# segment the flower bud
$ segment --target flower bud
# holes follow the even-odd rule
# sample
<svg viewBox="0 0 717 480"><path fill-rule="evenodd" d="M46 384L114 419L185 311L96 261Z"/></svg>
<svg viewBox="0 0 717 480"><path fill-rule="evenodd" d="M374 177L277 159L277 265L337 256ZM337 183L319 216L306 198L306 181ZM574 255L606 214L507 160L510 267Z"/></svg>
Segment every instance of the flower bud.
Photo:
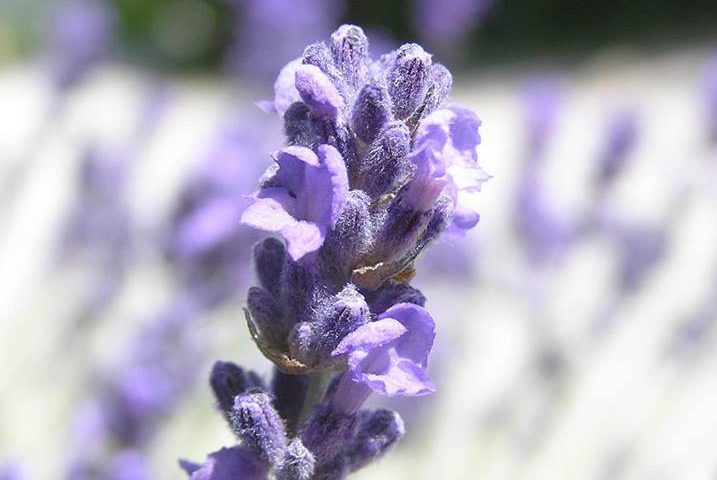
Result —
<svg viewBox="0 0 717 480"><path fill-rule="evenodd" d="M346 203L333 229L326 240L326 246L323 252L323 263L326 267L326 275L333 280L342 283L350 272L357 259L366 252L372 240L372 234L371 217L369 209L371 200L362 190L353 190L348 193Z"/></svg>
<svg viewBox="0 0 717 480"><path fill-rule="evenodd" d="M286 441L283 422L273 407L269 395L260 391L242 394L236 397L231 418L233 428L237 436L242 440L243 444L273 466L279 466L283 461L286 450Z"/></svg>
<svg viewBox="0 0 717 480"><path fill-rule="evenodd" d="M365 411L360 413L359 424L356 436L348 449L348 457L351 471L355 471L365 466L386 453L388 449L402 438L405 432L404 424L398 413L388 410Z"/></svg>
<svg viewBox="0 0 717 480"><path fill-rule="evenodd" d="M387 90L379 85L369 84L362 88L353 106L352 117L352 128L359 139L368 144L373 142L385 124L389 121L391 116L390 107L390 102Z"/></svg>
<svg viewBox="0 0 717 480"><path fill-rule="evenodd" d="M286 256L286 252L285 247L282 241L273 237L269 237L257 243L254 247L254 259L257 273L261 286L267 290L271 295L275 296L279 295L281 273L282 273Z"/></svg>
<svg viewBox="0 0 717 480"><path fill-rule="evenodd" d="M313 114L319 117L324 117L333 120L337 119L344 105L343 98L328 76L321 71L318 67L311 65L302 65L297 68L296 73L296 87L300 95L302 100L309 108Z"/></svg>
<svg viewBox="0 0 717 480"><path fill-rule="evenodd" d="M353 25L341 25L331 36L331 52L336 65L344 75L347 81L352 87L356 88L364 82L367 72L368 48L368 40L363 31L360 27Z"/></svg>
<svg viewBox="0 0 717 480"><path fill-rule="evenodd" d="M312 454L303 444L299 438L295 438L289 443L283 463L276 471L277 480L311 480L314 473L315 465L315 460Z"/></svg>
<svg viewBox="0 0 717 480"><path fill-rule="evenodd" d="M370 314L368 306L363 296L359 293L354 285L349 284L338 294L332 298L324 312L320 313L318 320L313 322L304 322L296 326L291 334L290 345L292 356L297 358L309 367L328 367L332 364L331 353L345 336L360 326L370 321Z"/></svg>
<svg viewBox="0 0 717 480"><path fill-rule="evenodd" d="M408 118L423 102L428 88L430 79L429 75L431 64L431 55L427 53L418 44L405 44L399 48L394 65L387 78L388 90L393 102L395 116L400 119Z"/></svg>
<svg viewBox="0 0 717 480"><path fill-rule="evenodd" d="M424 107L421 110L421 119L437 109L443 104L451 90L453 81L451 73L446 67L441 64L436 63L431 66L430 71L431 83L427 91L424 103Z"/></svg>
<svg viewBox="0 0 717 480"><path fill-rule="evenodd" d="M301 437L303 443L313 454L316 460L317 470L335 458L348 441L353 438L357 419L357 415L353 413L344 413L325 405L319 405L313 412L305 424Z"/></svg>
<svg viewBox="0 0 717 480"><path fill-rule="evenodd" d="M401 122L397 122L388 126L371 146L365 160L360 167L359 177L362 182L362 188L371 197L376 198L391 191L395 188L410 175L411 163L406 159L410 149L410 135L406 126Z"/></svg>
<svg viewBox="0 0 717 480"><path fill-rule="evenodd" d="M265 290L259 287L250 287L247 299L247 307L251 316L251 321L264 342L277 348L284 343L289 326L285 325L280 310L272 296Z"/></svg>
<svg viewBox="0 0 717 480"><path fill-rule="evenodd" d="M378 314L382 313L390 308L390 307L399 303L409 303L424 307L426 298L419 290L405 283L400 283L393 281L388 281L382 285L379 289L372 291L366 291L365 296L372 312Z"/></svg>
<svg viewBox="0 0 717 480"><path fill-rule="evenodd" d="M221 411L230 412L234 404L234 398L245 391L250 385L249 380L244 370L239 366L231 362L216 361L212 369L210 376L210 384Z"/></svg>

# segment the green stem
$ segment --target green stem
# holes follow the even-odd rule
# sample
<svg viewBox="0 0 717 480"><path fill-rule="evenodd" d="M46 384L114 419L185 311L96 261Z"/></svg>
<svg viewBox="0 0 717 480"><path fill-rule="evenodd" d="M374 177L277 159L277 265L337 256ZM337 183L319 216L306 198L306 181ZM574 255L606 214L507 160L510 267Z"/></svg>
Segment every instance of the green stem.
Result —
<svg viewBox="0 0 717 480"><path fill-rule="evenodd" d="M297 421L297 428L300 428L309 415L311 411L318 403L322 401L327 389L332 376L330 372L321 372L317 373L308 374L309 380L309 384L302 408Z"/></svg>

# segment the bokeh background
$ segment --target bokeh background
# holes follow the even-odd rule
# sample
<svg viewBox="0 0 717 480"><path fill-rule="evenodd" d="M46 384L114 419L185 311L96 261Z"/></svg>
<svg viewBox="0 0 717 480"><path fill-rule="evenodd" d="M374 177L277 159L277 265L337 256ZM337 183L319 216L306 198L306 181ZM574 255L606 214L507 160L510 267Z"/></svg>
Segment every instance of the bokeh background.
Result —
<svg viewBox="0 0 717 480"><path fill-rule="evenodd" d="M428 397L386 403L402 413L409 431L402 444L383 460L355 476L366 479L714 479L717 475L717 56L717 4L690 1L446 0L156 0L0 0L0 479L180 479L177 457L197 459L234 440L213 405L206 379L214 359L233 360L268 375L270 367L250 341L241 310L252 278L248 252L256 235L235 225L237 199L252 190L272 151L282 146L280 119L257 108L253 102L270 97L277 69L345 21L364 26L377 56L406 41L419 41L454 72L453 101L474 108L482 120L480 163L494 178L484 186L481 224L469 235L435 244L419 263L416 285L423 290L440 329L430 368L439 392Z"/></svg>

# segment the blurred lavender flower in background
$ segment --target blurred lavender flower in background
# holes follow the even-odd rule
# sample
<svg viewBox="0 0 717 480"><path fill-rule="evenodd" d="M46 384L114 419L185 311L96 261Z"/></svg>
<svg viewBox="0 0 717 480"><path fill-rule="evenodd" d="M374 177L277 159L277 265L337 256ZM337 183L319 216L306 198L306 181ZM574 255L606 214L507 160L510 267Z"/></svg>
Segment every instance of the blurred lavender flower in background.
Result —
<svg viewBox="0 0 717 480"><path fill-rule="evenodd" d="M636 110L628 109L621 109L612 113L607 122L604 146L598 160L598 175L597 182L600 190L607 188L625 170L630 155L639 139L639 121Z"/></svg>
<svg viewBox="0 0 717 480"><path fill-rule="evenodd" d="M125 276L137 252L140 241L138 227L129 206L128 192L138 153L144 145L150 139L166 113L169 103L167 90L161 82L153 81L148 88L133 136L126 146L108 146L95 141L88 142L83 151L83 157L78 177L78 186L73 203L62 227L57 254L60 267L71 263L88 266L94 278L88 289L89 293L80 315L82 319L95 318L112 301L123 285Z"/></svg>
<svg viewBox="0 0 717 480"><path fill-rule="evenodd" d="M25 477L22 467L19 462L11 461L4 461L0 466L0 480L23 480Z"/></svg>
<svg viewBox="0 0 717 480"><path fill-rule="evenodd" d="M50 74L54 87L59 91L64 91L76 85L86 77L92 67L104 59L111 46L117 21L116 14L110 3L100 0L63 0L57 7L49 32L48 45L51 49L50 58Z"/></svg>
<svg viewBox="0 0 717 480"><path fill-rule="evenodd" d="M707 129L707 133L710 143L714 144L717 143L717 55L707 63L704 69L702 83L706 125Z"/></svg>
<svg viewBox="0 0 717 480"><path fill-rule="evenodd" d="M180 298L147 322L143 330L131 342L128 350L121 355L113 369L100 375L93 397L88 400L76 419L72 459L65 478L75 480L100 478L113 479L152 479L146 457L148 449L162 422L167 419L195 384L198 377L198 360L201 354L196 330L190 328L192 323L201 313L202 307L189 298Z"/></svg>
<svg viewBox="0 0 717 480"><path fill-rule="evenodd" d="M430 47L440 51L455 55L463 49L455 48L465 40L472 30L482 23L485 17L493 7L498 0L453 0L449 1L435 0L413 0L413 21L414 27L421 37Z"/></svg>
<svg viewBox="0 0 717 480"><path fill-rule="evenodd" d="M273 77L286 62L300 54L302 46L326 37L336 25L345 7L344 0L222 0L233 9L233 40L226 57L226 66L229 71L237 73L248 79L265 80Z"/></svg>
<svg viewBox="0 0 717 480"><path fill-rule="evenodd" d="M79 177L79 190L61 234L58 256L62 266L72 262L90 266L97 278L91 283L89 297L81 315L88 318L96 316L114 297L121 286L135 247L134 228L126 196L131 165L131 153L120 149L112 149L91 143L86 147Z"/></svg>
<svg viewBox="0 0 717 480"><path fill-rule="evenodd" d="M255 265L261 286L249 289L247 323L258 348L277 366L270 390L260 379L231 363L217 362L210 381L219 405L242 445L212 453L203 465L181 462L191 479L266 478L271 471L280 479L340 479L376 459L403 435L403 425L397 414L388 411L358 412L372 391L388 396L419 396L435 390L425 370L435 334L434 320L423 307L426 297L408 284L416 257L448 228L464 231L475 226L479 218L474 196L489 177L476 163L480 121L472 111L457 107L442 107L453 83L450 73L419 46L410 43L372 63L367 39L360 27L345 24L332 34L330 44L318 43L307 47L302 58L284 68L275 82L275 101L262 103L265 109L282 113L289 146L272 154L275 163L266 170L252 204L242 213L242 223L283 236L284 242L269 236L254 247Z"/></svg>
<svg viewBox="0 0 717 480"><path fill-rule="evenodd" d="M208 306L220 304L236 296L240 289L248 284L251 277L251 259L250 248L259 238L257 233L240 225L240 218L245 208L251 203L249 195L264 167L265 145L273 140L272 130L263 122L254 120L251 124L240 118L233 118L220 126L207 155L180 194L180 199L171 221L164 244L165 251L179 280L180 288Z"/></svg>
<svg viewBox="0 0 717 480"><path fill-rule="evenodd" d="M619 282L620 288L623 293L633 292L638 289L657 266L667 253L669 237L669 228L664 226L653 226L646 224L623 223L615 222L605 227L615 241L618 252L619 262Z"/></svg>
<svg viewBox="0 0 717 480"><path fill-rule="evenodd" d="M574 228L564 211L560 210L544 183L543 178L548 146L555 130L565 93L561 84L558 80L546 77L532 80L523 88L522 105L524 109L526 132L526 139L522 168L518 176L515 222L515 227L523 246L526 256L530 262L537 265L550 263L562 257L575 235Z"/></svg>

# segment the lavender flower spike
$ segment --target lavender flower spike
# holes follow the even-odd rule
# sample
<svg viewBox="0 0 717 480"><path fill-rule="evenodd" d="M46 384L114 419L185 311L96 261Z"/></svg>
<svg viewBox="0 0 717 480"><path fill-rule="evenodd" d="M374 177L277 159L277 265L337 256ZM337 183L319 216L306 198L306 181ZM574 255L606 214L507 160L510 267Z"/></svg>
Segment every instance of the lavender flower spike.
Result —
<svg viewBox="0 0 717 480"><path fill-rule="evenodd" d="M281 235L284 241L267 237L253 249L258 282L247 294L246 324L258 348L276 367L272 385L240 392L245 383L239 367L225 365L214 371L212 384L220 407L246 450L217 451L202 467L184 464L193 479L253 478L245 470L255 461L266 467L256 475L286 480L340 480L384 454L404 433L403 423L395 412L360 412L360 408L373 391L386 396L420 396L436 390L425 369L435 336L435 321L424 307L425 297L409 284L417 257L448 228L464 232L479 221L474 197L488 176L477 164L480 120L471 110L444 104L453 81L449 72L418 45L408 44L372 62L367 38L358 26L343 25L331 37L330 45L318 42L306 48L301 58L283 69L275 86L276 98L268 108L282 114L289 146L273 154L275 164L269 167L241 221L254 228ZM231 412L226 410L232 394L236 394Z"/></svg>

